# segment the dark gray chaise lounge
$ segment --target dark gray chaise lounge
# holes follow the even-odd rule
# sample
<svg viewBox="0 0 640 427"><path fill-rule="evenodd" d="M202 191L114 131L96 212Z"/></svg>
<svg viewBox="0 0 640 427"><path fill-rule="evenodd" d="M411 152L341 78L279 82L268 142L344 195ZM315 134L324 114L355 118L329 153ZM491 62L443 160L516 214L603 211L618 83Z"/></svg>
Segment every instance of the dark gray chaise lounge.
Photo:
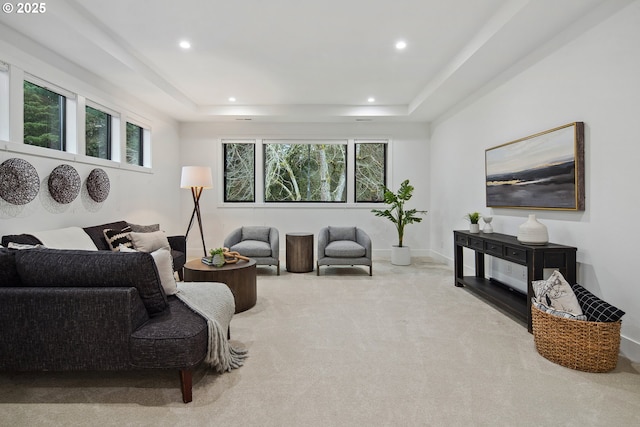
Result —
<svg viewBox="0 0 640 427"><path fill-rule="evenodd" d="M167 297L160 283L159 275L152 256L147 253L125 253L106 251L88 251L45 249L15 250L0 248L0 371L45 371L156 369L174 369L179 372L183 402L192 401L192 370L204 360L207 350L208 334L206 321L174 296Z"/></svg>

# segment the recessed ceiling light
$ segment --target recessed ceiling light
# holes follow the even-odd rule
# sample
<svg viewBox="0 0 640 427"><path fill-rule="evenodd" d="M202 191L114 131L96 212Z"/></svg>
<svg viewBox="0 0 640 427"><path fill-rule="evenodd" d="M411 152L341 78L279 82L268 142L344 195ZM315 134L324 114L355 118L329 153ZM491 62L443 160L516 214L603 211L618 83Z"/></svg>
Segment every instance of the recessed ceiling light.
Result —
<svg viewBox="0 0 640 427"><path fill-rule="evenodd" d="M407 46L406 42L401 40L397 42L396 43L395 45L396 49L401 50L405 49Z"/></svg>
<svg viewBox="0 0 640 427"><path fill-rule="evenodd" d="M191 44L190 42L186 40L182 40L181 42L180 40L179 46L183 49L189 49L191 48Z"/></svg>
<svg viewBox="0 0 640 427"><path fill-rule="evenodd" d="M236 100L236 98L234 97L229 97L228 100L230 102L235 102Z"/></svg>
<svg viewBox="0 0 640 427"><path fill-rule="evenodd" d="M366 100L370 103L371 103L375 102L375 98L374 97L370 97Z"/></svg>

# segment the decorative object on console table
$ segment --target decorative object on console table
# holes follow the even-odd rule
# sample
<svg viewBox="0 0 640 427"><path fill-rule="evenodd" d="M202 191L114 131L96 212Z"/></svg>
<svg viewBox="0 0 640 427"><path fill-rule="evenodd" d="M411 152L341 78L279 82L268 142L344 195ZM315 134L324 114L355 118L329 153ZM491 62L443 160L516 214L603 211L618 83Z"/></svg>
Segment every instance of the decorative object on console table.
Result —
<svg viewBox="0 0 640 427"><path fill-rule="evenodd" d="M411 199L414 188L407 179L401 183L400 188L396 194L383 185L384 193L384 203L392 206L384 210L378 209L371 210L376 216L387 218L395 225L398 235L398 245L392 247L391 263L395 265L410 265L411 259L410 248L403 245L403 239L405 226L409 224L422 222L422 218L416 214L426 214L428 211L414 209L404 210L404 203Z"/></svg>
<svg viewBox="0 0 640 427"><path fill-rule="evenodd" d="M520 243L531 245L545 245L549 240L547 227L538 221L535 214L529 214L527 221L521 225L519 227L517 238Z"/></svg>
<svg viewBox="0 0 640 427"><path fill-rule="evenodd" d="M472 233L479 233L480 229L479 228L479 221L481 217L481 215L477 212L472 212L474 213L469 213L465 215L465 219L466 219L470 222L470 226L469 231Z"/></svg>
<svg viewBox="0 0 640 427"><path fill-rule="evenodd" d="M483 216L482 218L485 223L485 225L483 228L483 233L488 234L493 233L493 228L491 224L493 217L491 216Z"/></svg>
<svg viewBox="0 0 640 427"><path fill-rule="evenodd" d="M454 235L454 256L455 286L464 287L480 296L511 315L527 324L528 330L532 332L531 313L531 301L534 294L531 281L543 279L544 269L558 269L570 284L576 283L576 256L577 248L551 243L543 245L525 245L519 242L515 236L498 233L484 234L474 234L464 230L455 230ZM521 265L526 266L526 272L527 294L522 293L495 279L485 277L485 254ZM464 248L472 249L475 253L475 276L464 276L464 262L463 258Z"/></svg>
<svg viewBox="0 0 640 427"><path fill-rule="evenodd" d="M202 166L185 166L182 168L181 181L181 188L187 188L191 189L194 205L190 221L185 236L187 238L196 216L199 225L204 255L206 258L207 254L203 231L199 202L203 189L213 187L212 179L211 168Z"/></svg>
<svg viewBox="0 0 640 427"><path fill-rule="evenodd" d="M486 188L486 207L531 208L562 210L585 210L584 159L584 122L575 122L485 150Z"/></svg>

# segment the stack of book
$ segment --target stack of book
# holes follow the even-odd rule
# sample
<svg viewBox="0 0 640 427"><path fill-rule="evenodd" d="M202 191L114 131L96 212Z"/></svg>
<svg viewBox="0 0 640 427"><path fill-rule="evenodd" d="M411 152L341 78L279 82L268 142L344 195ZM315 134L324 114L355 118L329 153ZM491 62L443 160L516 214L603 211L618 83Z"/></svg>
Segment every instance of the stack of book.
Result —
<svg viewBox="0 0 640 427"><path fill-rule="evenodd" d="M214 265L213 262L212 257L203 257L201 260L202 263L209 266L213 266Z"/></svg>

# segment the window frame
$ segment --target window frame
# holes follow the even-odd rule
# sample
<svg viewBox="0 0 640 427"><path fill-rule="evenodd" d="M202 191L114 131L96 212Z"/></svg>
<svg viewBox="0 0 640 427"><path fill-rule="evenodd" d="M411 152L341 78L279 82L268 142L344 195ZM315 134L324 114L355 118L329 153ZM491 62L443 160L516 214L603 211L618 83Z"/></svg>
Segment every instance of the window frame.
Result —
<svg viewBox="0 0 640 427"><path fill-rule="evenodd" d="M25 73L23 79L23 92L25 86L27 83L48 91L59 96L60 110L59 114L60 124L60 148L53 148L50 146L43 146L32 144L25 142L25 124L24 119L22 124L23 132L23 143L26 145L53 150L57 152L68 152L68 122L67 124L68 118L69 103L75 101L75 94L68 91L29 74ZM23 93L22 100L23 118L24 118L24 111L26 107L24 92Z"/></svg>
<svg viewBox="0 0 640 427"><path fill-rule="evenodd" d="M346 138L332 139L264 139L261 141L262 149L262 201L265 205L280 204L308 204L315 205L319 204L332 205L346 205L349 201L349 194L348 190L349 184L349 140ZM344 200L335 201L335 200L328 201L316 200L266 200L267 186L266 178L267 168L267 145L271 144L294 145L339 145L344 147Z"/></svg>
<svg viewBox="0 0 640 427"><path fill-rule="evenodd" d="M126 164L131 165L144 167L145 165L144 158L145 154L145 131L146 129L142 126L130 120L125 120L125 148L124 159ZM128 136L126 136L127 129L129 125L135 126L140 130L139 135L139 139L138 143L139 147L138 156L138 163L131 163L128 158L127 151L129 140Z"/></svg>
<svg viewBox="0 0 640 427"><path fill-rule="evenodd" d="M369 203L370 204L384 204L384 198L380 200L358 200L357 195L357 183L358 179L357 172L357 146L360 144L380 144L384 146L383 161L384 168L383 173L383 181L381 184L387 187L389 163L388 159L389 145L389 140L363 139L356 139L354 142L354 159L353 164L354 168L353 185L353 202L357 204Z"/></svg>
<svg viewBox="0 0 640 427"><path fill-rule="evenodd" d="M85 146L84 148L86 156L98 159L111 160L113 159L113 142L114 138L113 125L113 114L97 104L87 101L85 105ZM106 157L92 156L87 153L87 138L86 140L87 128L86 126L87 122L87 109L90 108L94 110L102 113L107 116L107 131L106 129L107 137L106 146L107 150Z"/></svg>
<svg viewBox="0 0 640 427"><path fill-rule="evenodd" d="M355 155L355 143L371 142L386 143L385 160L385 185L392 188L393 150L393 137L386 135L378 135L371 137L339 137L321 138L314 136L297 135L293 138L281 137L262 137L254 135L234 135L221 136L216 139L216 166L218 184L217 201L219 207L248 208L279 208L284 207L296 209L301 208L321 207L330 209L353 208L361 209L378 208L382 202L355 202L355 185L350 184L355 178ZM346 160L347 180L345 185L346 193L346 202L301 201L293 202L265 202L264 191L265 186L264 179L264 142L279 141L293 141L321 142L336 141L347 141L347 156ZM239 142L254 143L255 165L253 181L254 182L255 202L228 202L224 200L224 175L225 159L222 144L226 142Z"/></svg>
<svg viewBox="0 0 640 427"><path fill-rule="evenodd" d="M233 203L231 204L246 203L255 204L257 199L256 194L257 183L256 182L256 159L257 155L256 151L256 141L243 139L239 140L229 139L222 139L222 160L223 166L222 171L223 177L222 181L223 185L222 193L224 203ZM253 148L253 189L252 200L231 200L227 199L227 144L240 144L251 145Z"/></svg>

